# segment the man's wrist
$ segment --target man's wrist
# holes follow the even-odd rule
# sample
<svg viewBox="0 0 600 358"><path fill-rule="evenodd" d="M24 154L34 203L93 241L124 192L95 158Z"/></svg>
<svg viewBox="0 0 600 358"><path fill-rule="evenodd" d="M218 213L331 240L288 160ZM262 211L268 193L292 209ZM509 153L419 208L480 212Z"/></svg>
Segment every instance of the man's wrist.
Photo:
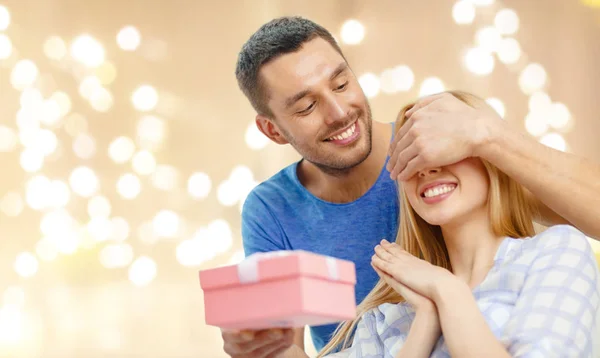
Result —
<svg viewBox="0 0 600 358"><path fill-rule="evenodd" d="M473 156L486 159L486 155L490 152L490 148L497 144L499 138L505 135L506 127L507 127L505 122L496 118L491 118L487 117L480 118L477 122L476 128L474 128L473 147Z"/></svg>

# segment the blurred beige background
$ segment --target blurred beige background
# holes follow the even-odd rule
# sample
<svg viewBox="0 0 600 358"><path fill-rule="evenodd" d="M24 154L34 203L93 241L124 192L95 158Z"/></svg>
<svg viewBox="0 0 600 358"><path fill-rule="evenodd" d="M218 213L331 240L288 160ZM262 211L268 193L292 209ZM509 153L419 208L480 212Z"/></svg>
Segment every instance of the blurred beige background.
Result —
<svg viewBox="0 0 600 358"><path fill-rule="evenodd" d="M267 143L253 125L254 112L237 87L233 71L240 46L261 24L281 15L305 15L334 32L371 102L375 121L390 122L403 104L422 95L448 88L468 90L490 100L506 120L548 145L600 161L600 100L600 1L550 0L460 0L363 0L256 0L198 1L190 0L0 0L0 357L224 357L219 329L204 325L202 293L196 272L201 269L238 262L243 257L240 233L240 206L250 188L298 158L291 148Z"/></svg>

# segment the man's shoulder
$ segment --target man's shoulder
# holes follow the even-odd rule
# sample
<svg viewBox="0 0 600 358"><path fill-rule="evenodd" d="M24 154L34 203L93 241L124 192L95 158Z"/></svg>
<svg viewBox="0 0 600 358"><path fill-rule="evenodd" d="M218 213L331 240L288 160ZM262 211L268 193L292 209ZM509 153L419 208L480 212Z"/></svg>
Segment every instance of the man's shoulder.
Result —
<svg viewBox="0 0 600 358"><path fill-rule="evenodd" d="M260 183L251 190L245 201L254 201L271 202L275 200L281 199L290 193L299 190L297 180L295 173L296 163L287 166Z"/></svg>

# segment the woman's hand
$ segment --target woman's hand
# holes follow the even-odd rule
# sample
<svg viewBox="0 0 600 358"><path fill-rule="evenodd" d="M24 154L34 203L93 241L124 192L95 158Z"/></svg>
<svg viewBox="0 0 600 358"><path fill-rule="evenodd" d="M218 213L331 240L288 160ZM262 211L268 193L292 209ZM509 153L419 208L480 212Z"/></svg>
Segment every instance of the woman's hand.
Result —
<svg viewBox="0 0 600 358"><path fill-rule="evenodd" d="M412 306L416 313L430 314L435 317L435 321L438 319L436 307L432 300L426 297L421 295L404 285L388 274L382 271L372 264L374 269L380 277L382 279L399 294Z"/></svg>
<svg viewBox="0 0 600 358"><path fill-rule="evenodd" d="M372 265L375 270L384 281L404 298L407 303L411 305L415 312L415 317L411 324L410 330L406 340L396 357L429 357L433 349L441 334L441 325L437 308L432 300L418 293L401 283L393 277L377 268L375 265Z"/></svg>
<svg viewBox="0 0 600 358"><path fill-rule="evenodd" d="M451 272L412 255L402 249L396 244L382 240L380 245L375 246L375 254L372 258L372 265L377 269L393 278L401 284L416 293L429 299L434 303L437 295L438 289L442 284L450 281L454 281L454 277Z"/></svg>

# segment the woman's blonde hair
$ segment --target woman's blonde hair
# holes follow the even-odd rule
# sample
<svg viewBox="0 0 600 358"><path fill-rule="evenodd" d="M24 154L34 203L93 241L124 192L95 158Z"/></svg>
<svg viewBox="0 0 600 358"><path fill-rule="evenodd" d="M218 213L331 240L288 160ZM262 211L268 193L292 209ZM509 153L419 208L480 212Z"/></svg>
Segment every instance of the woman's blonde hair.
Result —
<svg viewBox="0 0 600 358"><path fill-rule="evenodd" d="M490 186L488 195L489 215L493 233L499 237L506 236L516 238L530 237L535 234L533 220L535 212L532 203L527 198L525 189L515 181L486 161L481 159L488 173ZM429 224L416 213L399 187L400 214L399 219L399 229L395 242L408 252L435 265L452 270L447 250L440 227ZM322 357L336 349L342 350L350 346L353 338L353 331L364 313L384 303L399 303L405 300L396 291L380 279L372 290L357 307L357 318L340 324L337 328L328 344L321 351L317 357ZM483 100L471 94L458 91L447 92L471 107L492 110ZM405 106L400 112L396 122L396 128L400 128L406 121L405 112L411 108L414 103Z"/></svg>

